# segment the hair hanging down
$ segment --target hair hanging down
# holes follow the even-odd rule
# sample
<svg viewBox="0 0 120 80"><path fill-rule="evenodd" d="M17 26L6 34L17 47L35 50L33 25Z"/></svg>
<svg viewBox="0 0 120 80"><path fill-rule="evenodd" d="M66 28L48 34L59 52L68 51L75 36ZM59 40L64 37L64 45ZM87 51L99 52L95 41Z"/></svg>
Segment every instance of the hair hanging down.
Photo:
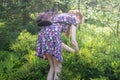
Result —
<svg viewBox="0 0 120 80"><path fill-rule="evenodd" d="M83 17L80 11L78 10L70 10L68 13L75 15L77 18L77 20L78 18L81 24L83 20L82 21Z"/></svg>
<svg viewBox="0 0 120 80"><path fill-rule="evenodd" d="M50 10L46 10L43 12L38 14L38 16L36 18L36 22L38 26L48 26L52 25L53 16L57 14L57 11L54 11L54 9L48 9Z"/></svg>

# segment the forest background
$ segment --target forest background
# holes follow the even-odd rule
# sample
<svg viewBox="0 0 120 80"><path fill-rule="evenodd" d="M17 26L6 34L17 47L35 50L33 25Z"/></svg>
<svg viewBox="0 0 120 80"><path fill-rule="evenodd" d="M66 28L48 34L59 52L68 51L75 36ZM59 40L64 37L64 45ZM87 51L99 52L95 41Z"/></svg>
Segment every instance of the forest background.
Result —
<svg viewBox="0 0 120 80"><path fill-rule="evenodd" d="M77 31L77 39L80 49L78 53L70 53L64 50L63 51L63 57L64 59L62 72L60 76L62 80L120 80L120 0L0 0L0 80L46 80L47 73L49 69L49 66L48 61L43 60L35 56L35 52L37 36L40 29L35 23L35 19L36 15L40 12L42 12L47 9L55 7L56 8L61 12L67 12L70 10L75 9L79 9L83 15L84 19L84 21L80 26L80 27ZM66 38L63 34L62 37L62 41L71 46L70 39L71 38Z"/></svg>

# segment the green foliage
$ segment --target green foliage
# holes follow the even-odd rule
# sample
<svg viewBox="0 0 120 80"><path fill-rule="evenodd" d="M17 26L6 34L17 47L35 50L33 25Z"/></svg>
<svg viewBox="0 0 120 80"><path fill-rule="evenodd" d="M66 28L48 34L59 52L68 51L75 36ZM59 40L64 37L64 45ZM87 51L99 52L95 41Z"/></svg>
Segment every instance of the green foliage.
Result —
<svg viewBox="0 0 120 80"><path fill-rule="evenodd" d="M2 26L4 25L0 26L0 43L1 47L0 45L0 50L9 50L9 43L12 41L18 36L19 32L14 29L17 29L12 26Z"/></svg>
<svg viewBox="0 0 120 80"><path fill-rule="evenodd" d="M32 52L24 56L22 56L16 53L12 53L4 51L0 51L0 65L1 63L0 68L0 80L22 80L20 79L25 80L45 80L46 78L47 73L49 66L48 68L48 63L45 62L47 61L42 62L44 61L40 59L35 56L35 52Z"/></svg>
<svg viewBox="0 0 120 80"><path fill-rule="evenodd" d="M105 1L101 0L89 0L85 1L83 0L81 1L84 5L81 6L81 9L84 15L85 15L84 19L85 17L85 22L91 24L95 24L99 26L111 27L110 28L113 35L114 33L114 36L118 37L118 36L120 32L119 29L120 31L120 24L119 26L120 22L120 1L116 0L117 1L113 0L109 0Z"/></svg>
<svg viewBox="0 0 120 80"><path fill-rule="evenodd" d="M80 47L80 51L77 53L72 54L74 53L63 52L63 54L65 61L63 63L63 70L61 75L62 79L63 80L67 79L72 80L106 80L118 80L120 79L119 74L120 76L120 64L119 66L120 61L119 57L120 53L119 48L120 48L119 44L120 39L116 38L112 35L110 35L110 29L108 28L101 28L93 26L85 25L84 24L81 28L81 31L78 31L77 36L78 34L77 39ZM68 44L70 44L69 40L68 39ZM85 26L87 27L82 27Z"/></svg>
<svg viewBox="0 0 120 80"><path fill-rule="evenodd" d="M18 52L22 54L28 53L32 50L35 50L36 42L36 38L37 40L36 36L31 34L25 30L23 30L20 34L16 40L16 41L13 42L10 47L11 49L12 50L16 52Z"/></svg>
<svg viewBox="0 0 120 80"><path fill-rule="evenodd" d="M38 33L39 29L39 27L38 27L34 24L30 23L29 25L24 26L20 26L17 24L10 24L12 23L8 24L10 23L6 21L3 22L2 20L0 23L0 43L1 47L0 45L0 50L9 50L9 49L11 42L14 42L22 30L23 31L25 28L31 35L34 34ZM18 20L17 23L19 22Z"/></svg>
<svg viewBox="0 0 120 80"><path fill-rule="evenodd" d="M0 68L0 79L2 80L7 80L4 78L7 78L7 75L3 75L7 73L17 71L15 70L21 66L22 63L23 65L22 59L20 59L20 56L16 54L4 51L0 51L0 65L1 63ZM3 78L4 79L2 79L2 78Z"/></svg>
<svg viewBox="0 0 120 80"><path fill-rule="evenodd" d="M119 74L120 76L120 58L119 60L120 54L120 45L119 47L120 42L120 38L117 38L112 35L111 36L110 30L107 26L106 28L98 27L94 26L96 25L82 24L80 30L77 30L77 40L79 44L80 50L78 53L70 53L64 50L63 51L63 56L64 60L63 65L62 72L60 76L62 80L67 80L65 79L72 80L118 80L120 79ZM44 61L41 59L35 56L35 49L36 35L33 35L28 32L25 30L23 30L20 34L15 42L11 44L11 49L17 53L13 53L2 51L0 53L0 64L3 66L0 66L0 79L5 80L10 80L14 79L19 80L32 80L30 79L37 80L46 80L46 78L49 67L48 61ZM69 45L72 46L70 38L66 38L63 34L62 37L63 42L64 42ZM28 54L21 55L18 53L26 53Z"/></svg>
<svg viewBox="0 0 120 80"><path fill-rule="evenodd" d="M72 9L77 9L78 5L77 7L77 2L79 1L76 0L55 0L56 6L57 7L59 7L57 8L63 12L67 12Z"/></svg>
<svg viewBox="0 0 120 80"><path fill-rule="evenodd" d="M120 30L119 20L120 14L119 16L120 10L120 0L109 0L105 1L101 0L80 0L80 9L84 17L85 23L83 23L77 31L77 39L80 49L81 50L77 53L70 53L65 50L63 50L63 56L64 60L63 65L62 72L60 76L62 80L120 80L120 46L120 34L119 36ZM35 56L36 37L37 35L36 34L39 30L34 23L34 18L35 20L36 13L40 12L48 8L52 8L55 2L59 5L57 7L64 12L66 12L71 9L77 9L78 4L77 0L76 1L72 0L34 0L29 1L27 0L21 0L7 1L1 0L0 3L1 10L0 17L0 50L6 50L4 51L0 51L0 80L46 80L47 73L48 73L49 66L48 61L45 61ZM66 38L63 34L62 36L62 41L69 45L70 46L72 46L70 38ZM28 20L27 24L23 26L20 25L25 22Z"/></svg>

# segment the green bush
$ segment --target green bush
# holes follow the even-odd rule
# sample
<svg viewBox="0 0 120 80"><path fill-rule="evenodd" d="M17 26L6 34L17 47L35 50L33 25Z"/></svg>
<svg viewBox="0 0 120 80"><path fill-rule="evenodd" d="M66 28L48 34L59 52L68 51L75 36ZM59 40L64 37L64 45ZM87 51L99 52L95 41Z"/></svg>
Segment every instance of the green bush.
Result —
<svg viewBox="0 0 120 80"><path fill-rule="evenodd" d="M9 46L11 41L12 41L16 38L19 33L20 32L13 32L4 30L0 30L0 43L1 47L0 45L0 50L9 50Z"/></svg>
<svg viewBox="0 0 120 80"><path fill-rule="evenodd" d="M16 40L17 41L12 42L10 46L10 49L16 52L23 54L28 53L33 50L35 50L36 43L37 37L36 39L36 35L33 35L25 30L23 30L20 34Z"/></svg>
<svg viewBox="0 0 120 80"><path fill-rule="evenodd" d="M32 23L25 26L22 26L17 24L13 24L8 21L7 21L2 22L4 21L0 22L0 43L1 47L0 45L0 50L5 50L9 51L9 48L11 45L10 46L11 42L14 42L21 32L25 29L28 30L25 32L29 31L27 32L31 34L30 35L38 33L39 29L39 27L38 27L34 24L32 24ZM20 22L16 20L18 24Z"/></svg>
<svg viewBox="0 0 120 80"><path fill-rule="evenodd" d="M120 53L120 48L119 43L120 45L120 40L119 38L115 38L112 34L111 36L110 33L109 28L101 28L93 26L87 25L82 25L87 27L81 27L81 31L78 31L77 34L77 39L80 47L80 51L77 53L72 54L74 53L69 54L68 52L64 51L63 52L64 59L65 59L63 63L63 68L61 76L62 80L67 80L65 79L74 80L118 80L120 79L119 74L120 76L120 64L119 66L120 61L119 57ZM67 38L67 43L70 44L69 38L68 40Z"/></svg>
<svg viewBox="0 0 120 80"><path fill-rule="evenodd" d="M0 51L0 65L1 63L0 68L0 80L46 80L47 73L49 68L48 63L49 62L44 61L41 59L35 56L35 52L32 52L24 56L22 56L16 53L8 52L4 51Z"/></svg>
<svg viewBox="0 0 120 80"><path fill-rule="evenodd" d="M120 39L119 37L117 38L112 35L109 30L109 28L97 27L94 25L82 24L80 30L77 31L77 39L80 49L78 53L70 53L65 50L63 50L63 54L64 62L62 63L63 65L62 72L60 76L62 80L107 80L119 80L120 78L120 58L119 60L120 54L120 48L119 43L120 45ZM46 80L47 72L48 74L49 66L48 61L45 61L40 58L36 57L35 54L36 35L33 35L28 32L25 30L23 31L22 31L15 42L11 44L11 49L15 52L13 53L2 51L0 53L0 64L3 66L0 66L0 79L3 80L15 80L13 79L20 80ZM67 38L62 35L62 41L71 46L72 46L70 38ZM28 54L21 55L18 53L26 53Z"/></svg>

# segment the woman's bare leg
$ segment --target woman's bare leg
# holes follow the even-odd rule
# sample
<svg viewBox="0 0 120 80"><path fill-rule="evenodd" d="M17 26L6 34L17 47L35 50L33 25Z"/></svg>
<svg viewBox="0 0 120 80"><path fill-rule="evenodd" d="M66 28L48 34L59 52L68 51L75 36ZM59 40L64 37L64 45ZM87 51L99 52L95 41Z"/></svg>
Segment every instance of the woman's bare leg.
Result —
<svg viewBox="0 0 120 80"><path fill-rule="evenodd" d="M47 80L54 80L54 70L55 72L54 64L52 56L53 58L53 56L46 54L46 58L47 57L49 61L50 67L47 78Z"/></svg>
<svg viewBox="0 0 120 80"><path fill-rule="evenodd" d="M62 63L55 60L54 56L53 58L55 71L54 80L60 80L60 77L59 77L62 67Z"/></svg>

